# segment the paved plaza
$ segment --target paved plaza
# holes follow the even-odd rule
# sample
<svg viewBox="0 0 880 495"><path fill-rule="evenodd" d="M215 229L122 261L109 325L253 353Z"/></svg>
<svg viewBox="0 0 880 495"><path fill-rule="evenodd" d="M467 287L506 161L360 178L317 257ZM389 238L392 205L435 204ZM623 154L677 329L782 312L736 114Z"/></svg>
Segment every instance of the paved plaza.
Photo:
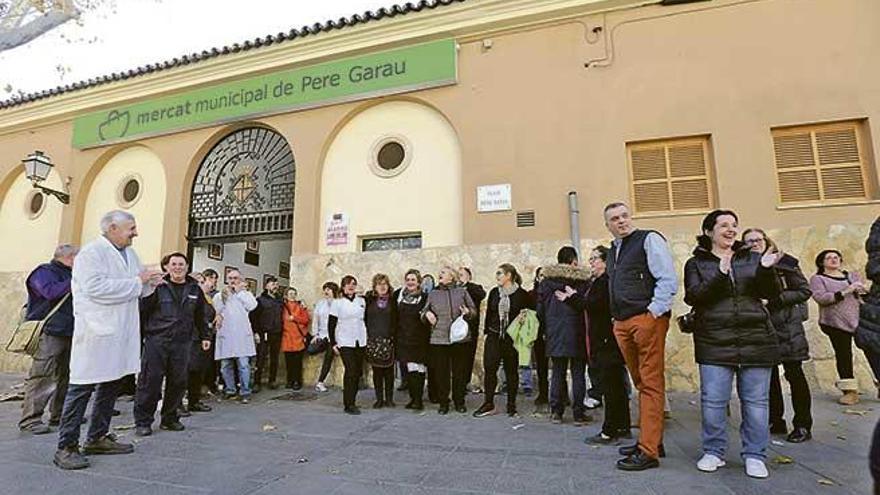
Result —
<svg viewBox="0 0 880 495"><path fill-rule="evenodd" d="M782 444L775 438L770 455L770 480L747 479L738 456L738 435L732 430L734 448L727 467L714 474L699 473L693 465L699 453L699 412L696 394L673 394L673 416L668 420L665 444L668 456L660 469L639 473L621 473L613 468L617 455L612 447L594 448L583 444L584 437L597 431L597 426L551 425L546 417L534 416L531 401L521 403L522 418L510 419L505 414L482 419L453 413L440 417L433 408L419 414L402 409L403 395L398 395L398 408L371 411L372 390L361 391L358 399L365 413L355 418L341 413L341 394L336 390L319 397L311 391L292 396L282 391L262 391L250 405L212 401L214 412L183 419L188 430L177 434L158 430L147 439L133 439L131 402L118 402L123 415L113 419L118 436L137 443L135 455L91 458L91 469L65 473L51 464L57 436L32 437L20 434L16 427L21 401L0 402L0 492L5 495L32 494L250 494L257 495L280 494L583 494L598 493L637 494L868 494L871 487L866 454L879 403L872 397L850 410L836 405L828 395L814 398L816 424L813 441L800 445ZM22 381L21 375L0 375L0 393L11 392L11 386ZM470 411L479 405L480 395L467 398Z"/></svg>

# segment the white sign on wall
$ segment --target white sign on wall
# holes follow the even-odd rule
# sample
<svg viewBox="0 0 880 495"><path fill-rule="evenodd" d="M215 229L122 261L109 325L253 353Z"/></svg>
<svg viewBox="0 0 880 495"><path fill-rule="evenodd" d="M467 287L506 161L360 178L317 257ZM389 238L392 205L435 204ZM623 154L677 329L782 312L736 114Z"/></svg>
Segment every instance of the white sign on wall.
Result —
<svg viewBox="0 0 880 495"><path fill-rule="evenodd" d="M328 220L326 230L326 246L345 246L348 244L349 230L348 217L343 213L334 213Z"/></svg>
<svg viewBox="0 0 880 495"><path fill-rule="evenodd" d="M496 185L477 186L477 203L478 212L488 212L507 211L512 209L512 189L510 184L500 184Z"/></svg>

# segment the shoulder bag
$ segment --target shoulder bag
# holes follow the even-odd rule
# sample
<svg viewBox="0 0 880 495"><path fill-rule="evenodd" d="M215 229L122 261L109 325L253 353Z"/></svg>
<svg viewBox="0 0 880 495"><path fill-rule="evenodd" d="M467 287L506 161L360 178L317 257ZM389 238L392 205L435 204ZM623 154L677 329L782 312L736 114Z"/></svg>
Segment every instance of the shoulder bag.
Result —
<svg viewBox="0 0 880 495"><path fill-rule="evenodd" d="M22 308L22 314L6 345L5 350L12 353L25 354L32 356L36 354L39 347L40 336L46 323L50 320L71 295L68 293L56 304L44 319L40 320L33 320L29 321L25 320L26 306Z"/></svg>

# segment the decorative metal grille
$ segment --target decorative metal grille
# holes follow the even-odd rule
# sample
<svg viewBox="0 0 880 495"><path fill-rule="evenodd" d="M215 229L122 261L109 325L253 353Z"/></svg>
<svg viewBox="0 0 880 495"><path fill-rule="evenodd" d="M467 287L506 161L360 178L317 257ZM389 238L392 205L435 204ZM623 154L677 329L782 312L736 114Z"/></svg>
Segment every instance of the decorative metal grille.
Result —
<svg viewBox="0 0 880 495"><path fill-rule="evenodd" d="M420 233L415 235L368 238L362 239L362 252L381 251L416 249L422 248L422 238Z"/></svg>
<svg viewBox="0 0 880 495"><path fill-rule="evenodd" d="M283 136L269 129L256 127L242 129L229 134L214 146L202 162L194 183L190 213L190 239L195 241L222 238L231 240L248 236L273 236L292 233L295 183L295 161L291 148Z"/></svg>

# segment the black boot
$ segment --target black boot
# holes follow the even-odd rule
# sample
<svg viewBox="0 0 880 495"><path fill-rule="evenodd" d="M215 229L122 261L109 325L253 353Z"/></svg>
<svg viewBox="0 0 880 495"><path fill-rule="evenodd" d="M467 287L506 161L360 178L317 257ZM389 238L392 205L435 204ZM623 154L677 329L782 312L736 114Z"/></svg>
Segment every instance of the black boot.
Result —
<svg viewBox="0 0 880 495"><path fill-rule="evenodd" d="M425 374L423 373L410 372L408 375L408 384L412 407L408 408L419 411L424 410L423 398L425 379Z"/></svg>

